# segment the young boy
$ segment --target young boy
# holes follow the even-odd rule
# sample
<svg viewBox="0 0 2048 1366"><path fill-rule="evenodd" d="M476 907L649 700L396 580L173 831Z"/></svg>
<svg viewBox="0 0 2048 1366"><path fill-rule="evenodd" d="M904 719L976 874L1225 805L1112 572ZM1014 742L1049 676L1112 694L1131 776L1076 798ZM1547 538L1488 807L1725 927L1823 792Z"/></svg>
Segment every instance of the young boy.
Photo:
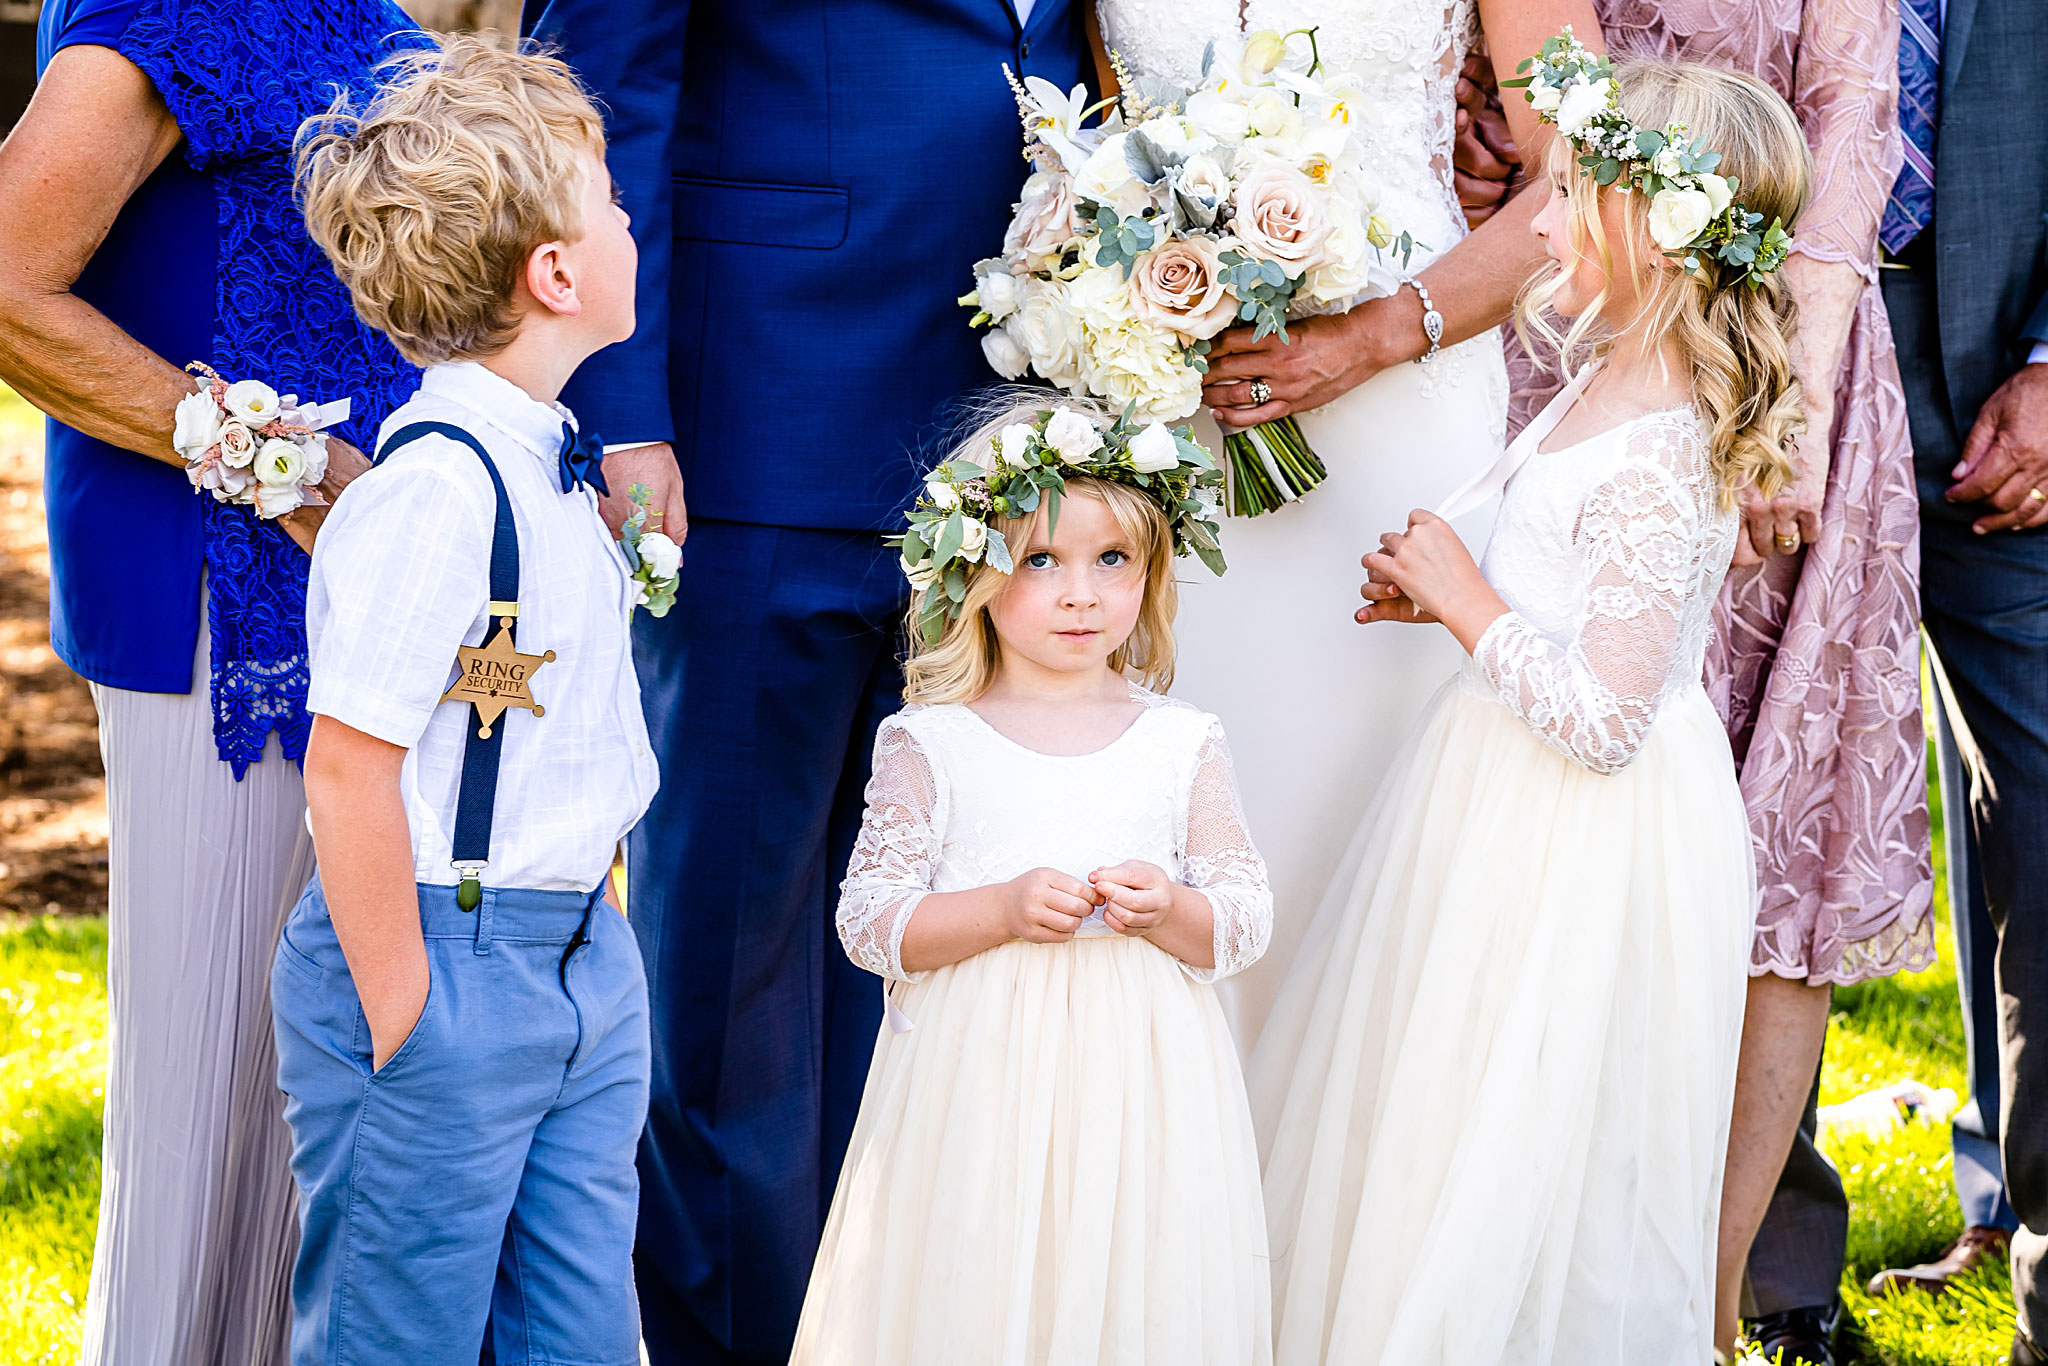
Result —
<svg viewBox="0 0 2048 1366"><path fill-rule="evenodd" d="M418 392L382 425L379 465L355 482L319 531L308 596L314 725L304 770L320 872L286 922L272 974L281 1085L286 1094L303 1233L293 1280L294 1363L638 1363L638 1322L629 1266L638 1203L634 1155L647 1104L649 1053L645 982L633 933L601 895L617 844L652 798L658 777L644 729L626 629L634 599L625 562L599 515L592 448L554 397L586 356L632 333L636 250L606 173L601 118L566 66L545 57L455 37L406 61L365 110L338 108L301 131L300 184L308 225L369 321L425 370Z"/></svg>

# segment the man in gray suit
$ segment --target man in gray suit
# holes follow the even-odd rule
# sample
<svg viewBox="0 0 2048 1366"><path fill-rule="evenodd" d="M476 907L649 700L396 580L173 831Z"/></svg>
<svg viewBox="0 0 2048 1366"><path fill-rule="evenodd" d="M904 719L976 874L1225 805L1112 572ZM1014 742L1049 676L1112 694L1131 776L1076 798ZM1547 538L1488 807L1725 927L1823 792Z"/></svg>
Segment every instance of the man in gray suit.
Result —
<svg viewBox="0 0 2048 1366"><path fill-rule="evenodd" d="M1887 217L1885 239L1892 258L1882 278L1908 404L1922 510L1922 609L1955 753L1969 782L1968 815L1983 903L1996 937L1994 973L2003 1100L1983 1118L1998 1127L2011 1206L2019 1221L2010 1246L2019 1331L2011 1357L2016 1366L2040 1362L2048 1323L2048 880L2037 860L2048 844L2048 336L2048 66L2048 3L2031 0L1903 0L1901 118L1915 146ZM1915 44L1929 62L1917 103L1929 118L1914 138Z"/></svg>

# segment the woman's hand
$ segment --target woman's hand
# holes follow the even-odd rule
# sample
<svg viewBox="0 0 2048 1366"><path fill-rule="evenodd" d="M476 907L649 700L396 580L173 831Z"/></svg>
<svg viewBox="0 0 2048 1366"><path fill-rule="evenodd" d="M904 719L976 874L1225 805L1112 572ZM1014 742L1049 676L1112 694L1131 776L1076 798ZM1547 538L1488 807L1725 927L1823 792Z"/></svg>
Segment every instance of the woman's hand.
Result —
<svg viewBox="0 0 2048 1366"><path fill-rule="evenodd" d="M1346 314L1311 317L1290 323L1287 343L1274 334L1254 343L1252 328L1234 327L1216 337L1202 394L1216 421L1227 427L1243 428L1323 406L1389 366L1420 352L1399 353L1398 338L1422 338L1420 297L1405 288L1394 295L1362 303ZM1271 390L1267 403L1253 403L1253 381L1264 380Z"/></svg>
<svg viewBox="0 0 2048 1366"><path fill-rule="evenodd" d="M1766 500L1753 485L1743 489L1737 498L1744 523L1736 542L1733 563L1738 566L1757 564L1775 554L1793 555L1820 538L1820 517L1826 490L1829 465L1831 415L1824 413L1810 416L1808 430L1797 439L1795 462L1797 472L1794 484Z"/></svg>
<svg viewBox="0 0 2048 1366"><path fill-rule="evenodd" d="M1383 534L1381 550L1364 556L1363 565L1376 579L1365 588L1398 586L1398 597L1378 601L1356 614L1359 621L1435 619L1444 623L1470 652L1491 622L1509 609L1482 576L1468 549L1448 522L1420 508L1411 513L1407 532Z"/></svg>
<svg viewBox="0 0 2048 1366"><path fill-rule="evenodd" d="M334 502L349 483L372 467L370 460L357 448L337 438L329 437L327 441L328 467L326 475L314 488L324 502L308 503L279 519L281 527L301 549L310 555L318 533Z"/></svg>
<svg viewBox="0 0 2048 1366"><path fill-rule="evenodd" d="M1162 869L1148 862L1132 860L1092 872L1089 881L1096 895L1104 899L1104 918L1111 928L1124 935L1146 935L1165 927L1174 909L1174 883Z"/></svg>
<svg viewBox="0 0 2048 1366"><path fill-rule="evenodd" d="M1495 76L1489 56L1476 52L1468 55L1454 90L1457 107L1453 162L1455 190L1469 226L1475 227L1493 215L1508 198L1520 162L1502 105L1498 102Z"/></svg>
<svg viewBox="0 0 2048 1366"><path fill-rule="evenodd" d="M1050 868L1035 868L1003 884L1004 924L1010 938L1036 943L1062 943L1072 939L1081 922L1100 904L1099 894L1074 877Z"/></svg>
<svg viewBox="0 0 2048 1366"><path fill-rule="evenodd" d="M1806 407L1807 427L1796 443L1794 485L1767 500L1753 487L1738 495L1744 523L1736 544L1733 563L1738 566L1754 564L1775 555L1791 555L1820 538L1821 515L1831 461L1835 387L1858 303L1867 284L1849 263L1818 261L1796 252L1783 265L1786 284L1799 304L1800 327L1792 358Z"/></svg>

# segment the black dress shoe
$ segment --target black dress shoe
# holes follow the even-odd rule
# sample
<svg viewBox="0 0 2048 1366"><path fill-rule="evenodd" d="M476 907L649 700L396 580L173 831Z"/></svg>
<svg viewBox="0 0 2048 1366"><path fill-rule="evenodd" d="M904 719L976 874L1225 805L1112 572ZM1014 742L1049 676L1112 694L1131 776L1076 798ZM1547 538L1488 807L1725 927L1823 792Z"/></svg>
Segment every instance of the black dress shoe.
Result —
<svg viewBox="0 0 2048 1366"><path fill-rule="evenodd" d="M1744 1339L1748 1350L1774 1366L1836 1366L1833 1344L1841 1306L1837 1302L1826 1306L1806 1307L1762 1316L1750 1322Z"/></svg>
<svg viewBox="0 0 2048 1366"><path fill-rule="evenodd" d="M2044 1357L2023 1334L2016 1333L2010 1355L2010 1366L2048 1366L2048 1357Z"/></svg>

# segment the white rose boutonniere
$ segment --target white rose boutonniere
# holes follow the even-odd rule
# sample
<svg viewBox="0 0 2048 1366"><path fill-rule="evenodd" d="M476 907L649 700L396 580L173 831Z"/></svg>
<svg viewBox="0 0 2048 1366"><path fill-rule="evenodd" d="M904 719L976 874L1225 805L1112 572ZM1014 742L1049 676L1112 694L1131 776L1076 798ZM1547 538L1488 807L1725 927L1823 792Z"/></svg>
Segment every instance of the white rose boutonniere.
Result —
<svg viewBox="0 0 2048 1366"><path fill-rule="evenodd" d="M1652 200L1648 218L1649 229L1654 240L1666 251L1679 251L1691 245L1714 215L1708 194L1702 190L1668 188L1659 191Z"/></svg>
<svg viewBox="0 0 2048 1366"><path fill-rule="evenodd" d="M1054 450L1064 462L1074 465L1084 463L1090 455L1102 448L1103 440L1099 429L1084 416L1070 408L1063 407L1054 413L1047 425L1044 435L1045 444Z"/></svg>
<svg viewBox="0 0 2048 1366"><path fill-rule="evenodd" d="M621 528L620 543L631 570L629 578L635 589L635 606L645 607L651 616L664 617L673 605L678 582L682 554L680 545L666 534L648 528L649 521L660 517L660 512L650 507L651 489L637 482L628 492L634 511Z"/></svg>

